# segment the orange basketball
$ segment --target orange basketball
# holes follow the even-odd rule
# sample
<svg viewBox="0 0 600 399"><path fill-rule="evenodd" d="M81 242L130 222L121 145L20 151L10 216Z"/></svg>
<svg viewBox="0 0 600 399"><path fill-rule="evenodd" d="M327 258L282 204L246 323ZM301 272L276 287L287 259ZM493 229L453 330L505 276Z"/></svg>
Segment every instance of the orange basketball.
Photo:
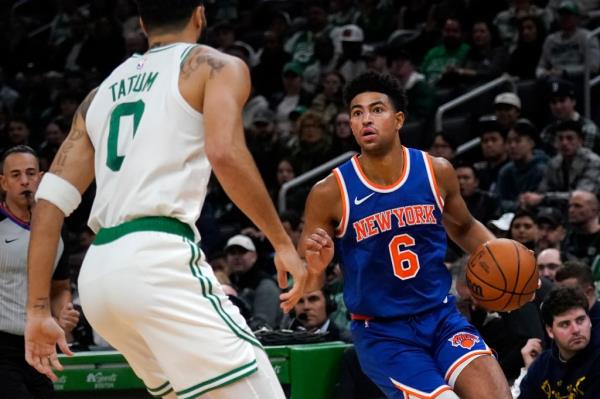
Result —
<svg viewBox="0 0 600 399"><path fill-rule="evenodd" d="M523 245L513 240L507 239L493 239L479 246L469 258L466 270L466 282L473 297L479 305L490 311L509 311L517 309L530 301L538 285L538 272L535 258L533 253Z"/></svg>

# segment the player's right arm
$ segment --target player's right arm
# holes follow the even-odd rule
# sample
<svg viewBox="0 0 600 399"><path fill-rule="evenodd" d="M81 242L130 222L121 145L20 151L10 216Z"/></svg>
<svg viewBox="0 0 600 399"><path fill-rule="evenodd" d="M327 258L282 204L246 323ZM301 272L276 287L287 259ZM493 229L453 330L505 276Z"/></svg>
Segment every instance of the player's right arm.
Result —
<svg viewBox="0 0 600 399"><path fill-rule="evenodd" d="M304 225L298 246L299 253L307 262L308 276L304 292L311 292L319 289L323 286L325 278L325 270L333 258L334 248L332 238L335 232L335 227L341 218L342 212L341 198L334 175L330 175L313 187L306 201L304 219Z"/></svg>
<svg viewBox="0 0 600 399"><path fill-rule="evenodd" d="M64 332L52 317L50 296L52 273L65 214L55 203L45 199L39 199L33 211L27 263L28 267L28 289L27 318L25 332L25 353L27 362L39 371L55 381L57 377L52 371L52 367L63 369L55 356L57 343L65 354L71 353L66 343ZM45 179L55 175L55 181L64 182L46 192L54 197L57 203L69 195L60 189L69 185L81 195L91 183L94 177L94 149L87 133L85 123L87 111L96 91L92 91L81 104L74 116L70 132L60 148ZM41 196L43 180L37 194Z"/></svg>
<svg viewBox="0 0 600 399"><path fill-rule="evenodd" d="M231 199L267 237L276 251L275 262L278 274L279 288L287 288L287 271L293 276L294 285L290 291L281 295L283 311L290 311L302 295L306 274L306 270L281 222L252 157L245 143L242 119L242 111L250 91L250 80L248 67L240 60L201 46L187 60L190 66L198 65L204 82L204 88L202 108L204 117L205 133L205 152L222 187Z"/></svg>

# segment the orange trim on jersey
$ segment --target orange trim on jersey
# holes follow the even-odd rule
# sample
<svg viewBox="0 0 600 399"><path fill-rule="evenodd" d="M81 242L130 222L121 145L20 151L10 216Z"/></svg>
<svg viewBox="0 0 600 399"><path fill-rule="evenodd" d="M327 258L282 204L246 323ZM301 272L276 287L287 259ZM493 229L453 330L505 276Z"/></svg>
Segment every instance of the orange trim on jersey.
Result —
<svg viewBox="0 0 600 399"><path fill-rule="evenodd" d="M358 155L353 156L355 157L357 169L360 174L364 180L374 187L381 190L388 190L392 189L404 180L407 169L407 162L409 159L407 155L407 148L402 145L403 162L401 174L399 178L393 183L387 186L378 184L372 181L367 177L358 161Z"/></svg>
<svg viewBox="0 0 600 399"><path fill-rule="evenodd" d="M342 182L342 178L338 169L333 169L333 175L335 176L337 185L340 192L341 201L342 205L342 215L339 223L335 230L336 235L340 235L344 233L344 229L346 224L347 204L347 197L346 192L344 188L344 184Z"/></svg>
<svg viewBox="0 0 600 399"><path fill-rule="evenodd" d="M431 394L426 394L419 392L414 391L403 385L398 383L392 379L393 385L398 389L403 392L405 397L408 398L411 396L421 399L434 399L444 392L453 390L448 386L442 386L433 391Z"/></svg>
<svg viewBox="0 0 600 399"><path fill-rule="evenodd" d="M444 201L442 196L441 196L437 180L430 155L426 153L426 158L429 166L431 177L435 191L436 195L440 205L444 206Z"/></svg>
<svg viewBox="0 0 600 399"><path fill-rule="evenodd" d="M488 350L479 350L471 352L465 355L457 360L446 373L445 376L445 380L448 381L456 369L466 361L471 359L476 356L487 355L492 355L492 353L490 349L486 349Z"/></svg>

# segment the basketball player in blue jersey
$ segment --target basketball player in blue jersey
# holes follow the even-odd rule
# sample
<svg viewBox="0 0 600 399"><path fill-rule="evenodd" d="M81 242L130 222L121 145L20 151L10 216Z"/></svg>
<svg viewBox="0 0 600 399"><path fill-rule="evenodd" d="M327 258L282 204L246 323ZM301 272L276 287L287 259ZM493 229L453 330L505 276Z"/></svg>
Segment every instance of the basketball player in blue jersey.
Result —
<svg viewBox="0 0 600 399"><path fill-rule="evenodd" d="M344 276L344 299L353 319L351 330L362 369L390 398L472 399L477 398L511 399L507 382L495 358L477 331L457 311L454 298L449 295L451 276L443 261L446 250L446 233L469 254L478 246L496 237L470 215L461 197L455 171L445 159L431 157L424 152L402 146L399 133L404 123L406 102L402 89L393 78L371 72L356 77L346 88L345 97L349 105L352 132L361 148L361 153L334 170L332 174L314 186L306 202L304 231L300 243L300 252L306 258L309 275L306 290L315 290L323 284L324 271L334 255L334 243Z"/></svg>

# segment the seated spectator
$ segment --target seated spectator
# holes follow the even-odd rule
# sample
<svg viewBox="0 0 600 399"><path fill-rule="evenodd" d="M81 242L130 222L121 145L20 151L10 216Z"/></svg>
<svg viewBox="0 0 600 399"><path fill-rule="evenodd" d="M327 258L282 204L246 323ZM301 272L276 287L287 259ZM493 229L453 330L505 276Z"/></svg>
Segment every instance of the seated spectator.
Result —
<svg viewBox="0 0 600 399"><path fill-rule="evenodd" d="M548 82L549 96L549 107L553 117L554 121L543 129L540 136L546 152L555 155L557 146L554 128L557 122L566 121L574 121L579 123L584 137L583 145L600 155L600 133L595 123L591 120L580 115L575 109L576 105L575 92L574 85L568 81L561 79L554 79Z"/></svg>
<svg viewBox="0 0 600 399"><path fill-rule="evenodd" d="M351 342L351 337L349 332L340 329L329 317L332 312L336 309L335 301L329 292L325 288L315 291L306 293L298 302L294 307L292 315L293 318L286 329L295 330L300 330L316 332L327 334L325 338L328 341L340 341Z"/></svg>
<svg viewBox="0 0 600 399"><path fill-rule="evenodd" d="M545 173L538 186L536 192L526 192L520 197L520 201L523 206L552 205L560 207L564 207L572 190L583 190L595 193L600 192L600 156L594 153L590 149L583 147L583 133L579 123L571 120L559 122L555 128L558 145L558 155L552 158L548 164Z"/></svg>
<svg viewBox="0 0 600 399"><path fill-rule="evenodd" d="M446 71L450 68L463 63L469 50L469 45L464 42L461 23L456 19L448 18L445 23L442 33L442 44L433 48L427 52L420 68L421 72L425 75L427 82L433 86L436 86L442 83Z"/></svg>
<svg viewBox="0 0 600 399"><path fill-rule="evenodd" d="M230 275L230 279L240 298L249 305L251 316L249 326L253 331L265 325L274 329L279 325L282 314L279 305L279 297L280 291L274 279L260 268L257 264L256 246L248 236L239 234L230 238L225 246L226 260Z"/></svg>
<svg viewBox="0 0 600 399"><path fill-rule="evenodd" d="M510 238L524 245L528 248L532 250L535 248L539 234L539 231L533 214L523 209L519 209L515 213L510 225L508 238Z"/></svg>
<svg viewBox="0 0 600 399"><path fill-rule="evenodd" d="M429 154L436 157L440 157L444 158L452 163L457 148L457 144L453 138L448 135L444 133L440 132L435 134L429 147Z"/></svg>
<svg viewBox="0 0 600 399"><path fill-rule="evenodd" d="M309 94L303 91L302 86L303 67L299 64L294 62L290 62L284 65L282 74L283 92L274 95L270 102L274 105L270 108L276 110L276 122L278 134L283 137L287 137L292 133L293 127L289 117L290 113L300 105L308 106Z"/></svg>
<svg viewBox="0 0 600 399"><path fill-rule="evenodd" d="M331 148L332 152L332 156L340 155L349 151L354 151L359 152L359 147L352 133L350 126L350 115L345 109L337 114L334 120L332 144Z"/></svg>
<svg viewBox="0 0 600 399"><path fill-rule="evenodd" d="M300 174L312 169L322 164L331 158L331 136L328 132L328 127L321 114L310 110L300 116L298 123L298 142L291 148L291 156L296 172Z"/></svg>
<svg viewBox="0 0 600 399"><path fill-rule="evenodd" d="M454 78L457 82L471 85L484 83L497 77L505 71L508 60L508 53L505 47L501 43L494 25L486 21L480 20L473 24L471 36L471 47L463 63L448 71L445 75L455 74Z"/></svg>
<svg viewBox="0 0 600 399"><path fill-rule="evenodd" d="M519 399L540 398L548 398L547 392L551 392L554 397L570 397L593 398L600 397L600 381L597 377L600 372L600 353L597 345L590 345L592 324L588 313L588 301L581 291L573 288L566 287L553 289L544 302L541 311L547 334L553 339L552 347L542 351L541 340L530 340L521 351L526 371L526 375L519 384L520 390Z"/></svg>
<svg viewBox="0 0 600 399"><path fill-rule="evenodd" d="M519 77L521 79L536 79L536 70L541 56L543 45L546 35L546 30L541 19L534 16L529 15L518 19L517 23L518 31L518 40L516 48L512 52L509 57L507 72L511 75Z"/></svg>
<svg viewBox="0 0 600 399"><path fill-rule="evenodd" d="M547 162L547 157L542 152L533 152L538 139L538 133L535 127L527 119L520 119L508 133L507 139L508 151L510 161L499 172L496 190L500 199L502 211L514 211L518 206L519 194L528 192L536 189L544 175Z"/></svg>
<svg viewBox="0 0 600 399"><path fill-rule="evenodd" d="M505 164L509 162L506 144L506 132L498 123L495 116L491 115L482 117L478 120L478 125L483 161L474 165L477 170L479 178L479 189L494 193L499 171Z"/></svg>
<svg viewBox="0 0 600 399"><path fill-rule="evenodd" d="M564 240L566 232L561 212L556 208L544 207L539 210L536 216L536 221L539 231L539 235L536 250L538 252L548 248L560 248L561 242Z"/></svg>
<svg viewBox="0 0 600 399"><path fill-rule="evenodd" d="M284 48L287 53L291 54L292 60L303 68L314 61L314 46L315 42L318 38L323 36L328 37L331 31L327 18L327 12L323 4L317 1L310 1L304 9L306 18L306 28L298 31L286 41Z"/></svg>
<svg viewBox="0 0 600 399"><path fill-rule="evenodd" d="M256 162L259 171L267 186L271 187L275 184L274 179L277 159L280 157L281 147L276 130L275 121L275 115L269 108L258 110L253 114L251 127L246 131L246 139L248 148Z"/></svg>
<svg viewBox="0 0 600 399"><path fill-rule="evenodd" d="M326 36L320 36L315 40L314 47L314 61L305 68L303 76L303 89L309 93L315 93L324 75L331 72L335 71L339 55L335 51L334 45L330 37Z"/></svg>
<svg viewBox="0 0 600 399"><path fill-rule="evenodd" d="M569 200L568 213L569 228L561 249L564 258L568 260L579 260L591 266L596 256L600 254L600 224L598 220L599 204L597 196L592 193L580 190L575 190L571 195Z"/></svg>
<svg viewBox="0 0 600 399"><path fill-rule="evenodd" d="M512 128L519 118L521 114L521 100L515 93L509 92L506 92L499 94L495 97L494 106L495 114L497 123L499 124L501 129L507 131Z"/></svg>
<svg viewBox="0 0 600 399"><path fill-rule="evenodd" d="M541 251L536 258L539 273L541 278L545 278L551 281L555 281L555 276L558 270L561 268L562 264L560 252L557 248L548 248Z"/></svg>
<svg viewBox="0 0 600 399"><path fill-rule="evenodd" d="M315 111L321 113L325 121L328 122L332 120L338 113L346 109L343 100L342 90L345 83L344 77L338 71L332 71L324 74L322 81L322 86L323 90L316 95L313 99L310 108Z"/></svg>
<svg viewBox="0 0 600 399"><path fill-rule="evenodd" d="M476 219L484 224L499 216L499 202L497 198L488 192L484 191L479 188L479 181L477 176L477 172L473 164L458 164L455 169L459 184L461 194L470 212Z"/></svg>
<svg viewBox="0 0 600 399"><path fill-rule="evenodd" d="M358 25L348 25L338 28L339 39L341 42L342 53L339 60L337 69L344 79L349 82L357 76L367 71L367 63L363 56L363 50L364 36L363 31Z"/></svg>
<svg viewBox="0 0 600 399"><path fill-rule="evenodd" d="M70 126L70 121L68 122L62 118L58 118L48 123L45 129L45 139L39 147L40 169L43 171L47 171L59 148L69 132Z"/></svg>
<svg viewBox="0 0 600 399"><path fill-rule="evenodd" d="M595 337L600 337L600 303L597 299L592 273L588 265L584 263L576 261L568 261L556 272L555 279L557 287L569 287L579 289L583 292L588 302L589 315L592 323L592 335Z"/></svg>
<svg viewBox="0 0 600 399"><path fill-rule="evenodd" d="M549 35L544 42L542 54L536 72L537 77L575 77L583 75L585 60L585 55L589 31L578 26L580 14L577 4L570 0L563 0L558 7L560 30ZM600 65L600 50L597 38L593 38L589 40L590 46L590 69L592 73L598 72Z"/></svg>
<svg viewBox="0 0 600 399"><path fill-rule="evenodd" d="M494 24L499 30L500 36L504 43L510 50L514 50L517 43L517 21L521 18L529 16L539 18L544 24L546 30L549 30L552 20L552 13L548 10L538 7L529 0L512 0L511 6L506 10L499 12L494 19Z"/></svg>
<svg viewBox="0 0 600 399"><path fill-rule="evenodd" d="M387 62L389 73L393 76L398 79L405 91L408 100L407 111L408 120L428 122L434 113L436 104L435 92L431 86L425 79L424 75L416 71L409 54L403 50L390 47L387 51Z"/></svg>

